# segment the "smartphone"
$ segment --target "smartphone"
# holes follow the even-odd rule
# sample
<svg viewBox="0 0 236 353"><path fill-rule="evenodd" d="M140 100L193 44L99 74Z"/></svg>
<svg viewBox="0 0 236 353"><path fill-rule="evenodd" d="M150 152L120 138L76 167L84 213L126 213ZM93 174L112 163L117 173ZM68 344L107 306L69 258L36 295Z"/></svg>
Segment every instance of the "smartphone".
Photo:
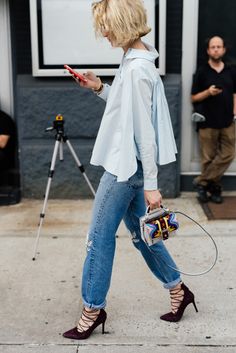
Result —
<svg viewBox="0 0 236 353"><path fill-rule="evenodd" d="M70 74L75 76L76 77L80 80L84 82L87 82L86 78L81 74L74 70L69 66L65 64L64 67L65 69L69 71Z"/></svg>
<svg viewBox="0 0 236 353"><path fill-rule="evenodd" d="M215 85L215 88L223 90L222 89L224 88L220 85Z"/></svg>

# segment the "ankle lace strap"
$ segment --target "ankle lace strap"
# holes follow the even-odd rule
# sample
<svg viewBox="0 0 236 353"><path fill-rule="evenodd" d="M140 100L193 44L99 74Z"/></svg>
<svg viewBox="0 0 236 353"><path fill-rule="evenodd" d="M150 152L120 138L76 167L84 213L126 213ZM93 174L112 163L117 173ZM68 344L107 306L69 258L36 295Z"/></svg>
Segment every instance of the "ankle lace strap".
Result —
<svg viewBox="0 0 236 353"><path fill-rule="evenodd" d="M82 312L81 319L80 317L80 322L78 323L77 328L80 331L85 331L90 328L91 324L95 322L99 314L100 310L98 309L94 309L89 311L84 308Z"/></svg>
<svg viewBox="0 0 236 353"><path fill-rule="evenodd" d="M184 292L181 286L180 288L172 289L170 289L171 308L171 311L175 314L178 310L179 307L183 300L184 294Z"/></svg>

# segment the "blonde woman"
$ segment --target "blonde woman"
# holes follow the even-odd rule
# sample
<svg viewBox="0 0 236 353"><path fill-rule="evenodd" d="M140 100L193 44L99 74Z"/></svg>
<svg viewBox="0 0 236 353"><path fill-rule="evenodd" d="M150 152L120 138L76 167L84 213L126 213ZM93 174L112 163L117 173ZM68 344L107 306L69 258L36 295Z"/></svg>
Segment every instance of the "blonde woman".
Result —
<svg viewBox="0 0 236 353"><path fill-rule="evenodd" d="M64 337L78 340L88 338L96 327L102 325L103 334L107 315L104 309L106 305L106 296L109 289L115 250L115 234L120 223L123 219L132 236L133 244L140 252L153 274L163 283L165 288L169 289L171 297L171 311L160 318L167 321L179 321L187 305L191 303L195 305L193 293L182 283L179 273L166 265L176 268L175 264L163 243L159 242L152 246L151 253L141 238L139 223L139 218L145 213L147 205L152 209L159 208L162 202L162 197L158 189L157 180L158 169L156 164L165 164L175 161L176 148L166 100L162 83L154 64L158 54L155 49L140 39L151 30L147 25L146 11L141 0L103 0L92 4L95 32L108 39L113 47L122 47L124 51L122 62L111 87L104 83L90 71L85 75L87 82L79 84L83 87L93 89L102 99L106 100L106 107L96 141L91 160L91 164L103 166L105 170L100 182L95 198L92 219L88 235L87 255L84 264L82 282L82 297L84 306L78 326L64 333Z"/></svg>

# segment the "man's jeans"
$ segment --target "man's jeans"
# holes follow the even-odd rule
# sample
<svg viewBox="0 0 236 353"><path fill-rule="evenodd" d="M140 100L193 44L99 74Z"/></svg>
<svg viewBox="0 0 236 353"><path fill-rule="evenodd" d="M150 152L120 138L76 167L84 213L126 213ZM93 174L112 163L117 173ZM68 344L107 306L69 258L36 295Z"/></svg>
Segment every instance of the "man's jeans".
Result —
<svg viewBox="0 0 236 353"><path fill-rule="evenodd" d="M82 296L84 305L91 308L103 308L106 304L106 297L110 284L114 256L115 250L116 232L120 223L123 219L128 229L131 233L134 246L140 251L150 269L157 278L164 283L164 287L168 289L175 287L181 280L178 272L168 267L166 263L176 269L176 266L168 252L162 241L158 242L149 249L141 238L139 222L139 218L145 214L146 208L144 197L143 184L143 175L141 163L138 161L138 170L127 182L117 182L117 177L107 172L105 172L100 182L96 195L93 208L92 221L88 235L87 248L87 256L84 263L82 283Z"/></svg>

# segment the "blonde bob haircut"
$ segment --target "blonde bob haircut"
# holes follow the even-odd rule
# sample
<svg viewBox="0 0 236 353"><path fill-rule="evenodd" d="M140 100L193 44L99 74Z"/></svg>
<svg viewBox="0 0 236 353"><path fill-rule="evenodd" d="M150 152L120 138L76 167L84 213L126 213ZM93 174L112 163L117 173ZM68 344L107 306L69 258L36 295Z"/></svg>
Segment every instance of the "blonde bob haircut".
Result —
<svg viewBox="0 0 236 353"><path fill-rule="evenodd" d="M96 35L103 36L104 32L108 31L113 38L116 46L119 46L123 47L132 44L136 40L150 32L151 28L147 26L147 16L145 7L142 0L101 0L103 1L94 2L92 5L92 9L94 21L94 26Z"/></svg>

